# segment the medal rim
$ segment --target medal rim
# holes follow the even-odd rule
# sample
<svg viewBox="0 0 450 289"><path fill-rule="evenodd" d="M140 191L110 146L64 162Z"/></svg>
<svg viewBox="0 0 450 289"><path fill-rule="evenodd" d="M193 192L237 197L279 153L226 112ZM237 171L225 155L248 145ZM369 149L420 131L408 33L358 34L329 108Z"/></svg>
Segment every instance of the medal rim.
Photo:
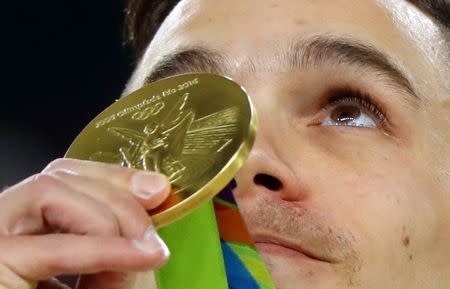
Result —
<svg viewBox="0 0 450 289"><path fill-rule="evenodd" d="M249 122L245 125L249 126L247 135L243 134L242 139L238 149L229 158L227 162L217 174L187 198L181 201L175 205L161 212L149 216L150 220L157 229L171 224L193 212L207 202L211 200L216 195L231 181L247 159L254 142L258 125L257 114L254 106L249 95L244 88L230 77L211 73L186 73L184 74L179 74L162 79L156 81L145 85L125 96L122 99L139 91L149 85L157 84L159 82L180 77L191 77L212 76L230 81L240 89L245 96L247 100L250 118ZM114 103L112 103L90 121L75 138L65 154L66 158L70 154L76 141L83 132L94 123L97 117L107 111ZM135 168L131 169L140 170Z"/></svg>

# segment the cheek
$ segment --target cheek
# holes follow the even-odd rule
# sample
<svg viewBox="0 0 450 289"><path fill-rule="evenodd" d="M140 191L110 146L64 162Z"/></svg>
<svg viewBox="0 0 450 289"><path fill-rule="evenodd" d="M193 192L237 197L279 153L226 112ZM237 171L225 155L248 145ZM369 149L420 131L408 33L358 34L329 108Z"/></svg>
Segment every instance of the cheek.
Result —
<svg viewBox="0 0 450 289"><path fill-rule="evenodd" d="M404 172L390 168L384 172L365 173L360 175L354 181L349 182L348 186L351 191L352 198L348 200L349 204L354 207L354 211L361 219L357 221L361 224L361 229L368 236L372 238L378 238L377 235L383 231L386 233L391 230L391 233L383 236L383 240L388 236L392 236L394 232L413 221L417 216L417 210L422 206L418 203L422 200L423 192L416 183L413 177Z"/></svg>
<svg viewBox="0 0 450 289"><path fill-rule="evenodd" d="M410 262L419 248L428 247L431 243L428 238L435 229L434 212L427 195L429 193L425 184L421 179L421 176L406 166L396 166L393 162L390 165L374 171L367 170L363 173L359 172L353 179L341 184L341 188L346 188L344 193L349 195L343 201L343 208L348 208L347 212L340 212L347 223L351 224L355 231L355 235L359 237L359 243L361 254L368 264L382 269L386 264L386 260L389 260L391 274L396 274L405 269L405 264Z"/></svg>
<svg viewBox="0 0 450 289"><path fill-rule="evenodd" d="M427 181L424 177L424 168L419 165L420 161L415 159L401 147L388 138L380 137L368 134L363 135L347 134L345 130L337 133L335 129L332 133L334 141L330 142L318 138L314 139L319 142L320 151L316 151L316 155L320 155L321 160L314 163L319 164L324 164L320 169L316 166L321 172L320 180L316 182L321 184L320 202L328 203L331 210L357 227L358 232L369 239L382 239L397 238L403 227L422 226L429 226L433 217ZM380 238L380 233L389 234Z"/></svg>
<svg viewBox="0 0 450 289"><path fill-rule="evenodd" d="M316 155L320 155L320 160L316 160L315 167L320 173L314 180L315 193L319 192L313 201L339 222L347 226L353 233L357 241L358 250L367 270L387 274L400 274L407 264L411 264L410 259L415 258L418 251L424 252L431 244L431 237L436 230L435 213L430 198L431 190L425 175L425 169L419 165L420 161L413 159L395 145L386 142L376 147L372 144L356 139L345 146L339 141L323 145L320 153L316 151ZM391 273L386 272L387 263Z"/></svg>

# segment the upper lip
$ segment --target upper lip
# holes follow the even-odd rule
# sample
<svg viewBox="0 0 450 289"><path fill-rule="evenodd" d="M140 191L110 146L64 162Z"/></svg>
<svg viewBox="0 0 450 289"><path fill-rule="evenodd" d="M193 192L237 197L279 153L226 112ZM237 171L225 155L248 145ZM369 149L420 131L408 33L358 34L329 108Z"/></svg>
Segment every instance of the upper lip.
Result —
<svg viewBox="0 0 450 289"><path fill-rule="evenodd" d="M312 259L323 262L332 263L337 263L337 260L320 255L318 252L314 252L303 247L299 244L288 239L283 238L279 236L272 235L266 234L256 234L252 237L255 243L261 243L272 244L291 249L297 251L302 254Z"/></svg>

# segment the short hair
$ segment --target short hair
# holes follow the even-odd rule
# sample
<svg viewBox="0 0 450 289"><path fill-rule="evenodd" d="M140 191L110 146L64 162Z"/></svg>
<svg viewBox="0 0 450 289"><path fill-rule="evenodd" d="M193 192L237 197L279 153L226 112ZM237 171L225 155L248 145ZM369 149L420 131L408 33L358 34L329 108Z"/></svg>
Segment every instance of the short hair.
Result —
<svg viewBox="0 0 450 289"><path fill-rule="evenodd" d="M147 46L156 33L163 21L180 0L129 0L125 10L126 42L131 45L138 59L142 56ZM450 0L407 0L429 15L445 29L447 36L450 29Z"/></svg>
<svg viewBox="0 0 450 289"><path fill-rule="evenodd" d="M129 0L127 7L125 10L125 33L126 43L130 45L133 49L137 58L140 58L143 54L147 46L156 33L160 26L164 20L180 0Z"/></svg>

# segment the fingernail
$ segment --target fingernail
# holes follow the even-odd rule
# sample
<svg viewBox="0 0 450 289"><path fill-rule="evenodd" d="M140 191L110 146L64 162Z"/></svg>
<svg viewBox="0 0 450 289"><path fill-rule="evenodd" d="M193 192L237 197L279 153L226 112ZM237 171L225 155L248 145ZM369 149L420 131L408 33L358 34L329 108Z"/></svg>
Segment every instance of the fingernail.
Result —
<svg viewBox="0 0 450 289"><path fill-rule="evenodd" d="M168 181L166 177L162 175L157 173L143 172L138 172L133 175L131 182L131 187L132 193L140 198L148 200L165 190L168 185Z"/></svg>
<svg viewBox="0 0 450 289"><path fill-rule="evenodd" d="M163 257L163 261L167 260L170 255L169 250L167 246L157 233L155 228L151 225L145 232L142 240L134 240L133 242L136 248L148 254L152 255L158 252L161 252Z"/></svg>

